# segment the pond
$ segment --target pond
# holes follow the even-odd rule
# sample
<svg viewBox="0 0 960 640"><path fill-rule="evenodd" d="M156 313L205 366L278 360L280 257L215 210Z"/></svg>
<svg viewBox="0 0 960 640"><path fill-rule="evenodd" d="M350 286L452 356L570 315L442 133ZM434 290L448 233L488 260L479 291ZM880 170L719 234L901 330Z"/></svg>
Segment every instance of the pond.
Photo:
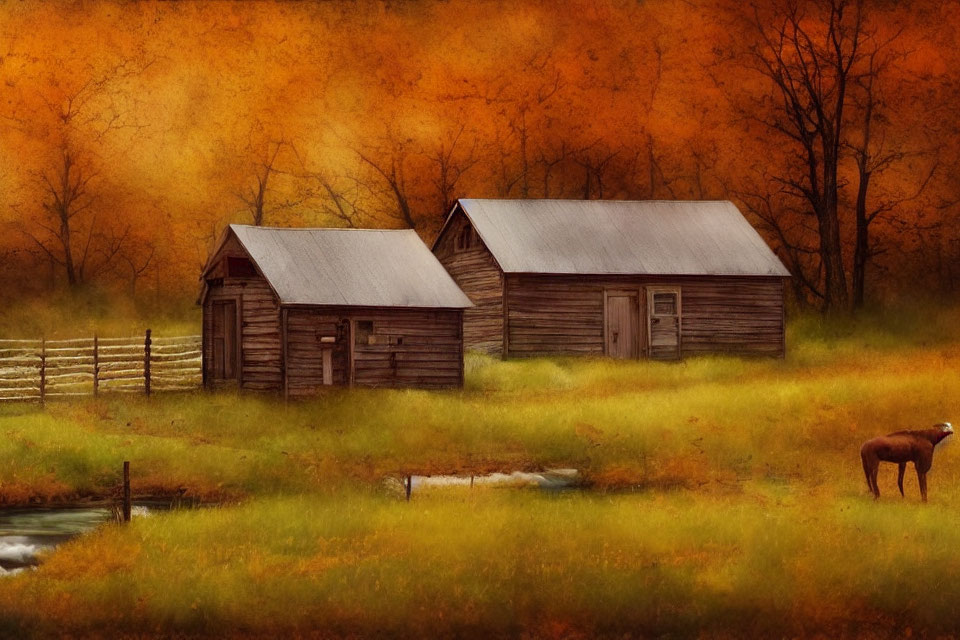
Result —
<svg viewBox="0 0 960 640"><path fill-rule="evenodd" d="M116 519L112 507L87 507L83 508L0 509L0 576L15 574L37 564L37 553L53 548L70 539L94 529L101 524ZM134 518L149 515L149 509L142 505L135 505L132 511Z"/></svg>
<svg viewBox="0 0 960 640"><path fill-rule="evenodd" d="M517 487L537 487L548 490L565 489L570 489L578 487L582 479L577 469L561 468L563 469L551 469L540 472L527 472L515 471L511 473L494 473L482 475L449 475L423 476L415 475L411 477L412 490L430 487L447 487L483 485L492 486Z"/></svg>

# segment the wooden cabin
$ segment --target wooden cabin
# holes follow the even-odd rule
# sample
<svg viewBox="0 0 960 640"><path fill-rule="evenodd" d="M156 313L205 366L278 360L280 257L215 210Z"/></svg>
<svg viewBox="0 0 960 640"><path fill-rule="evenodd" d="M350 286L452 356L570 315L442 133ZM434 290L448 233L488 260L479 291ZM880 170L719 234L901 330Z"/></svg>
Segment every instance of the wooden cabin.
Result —
<svg viewBox="0 0 960 640"><path fill-rule="evenodd" d="M413 230L287 229L230 225L204 269L202 294L203 378L206 387L236 386L250 390L283 392L288 396L309 395L329 385L443 388L463 385L462 311L472 304Z"/></svg>
<svg viewBox="0 0 960 640"><path fill-rule="evenodd" d="M464 312L464 347L507 357L558 355L604 355L616 358L674 359L705 353L784 356L784 284L789 272L734 205L728 201L460 200L453 206L432 250L475 305Z"/></svg>

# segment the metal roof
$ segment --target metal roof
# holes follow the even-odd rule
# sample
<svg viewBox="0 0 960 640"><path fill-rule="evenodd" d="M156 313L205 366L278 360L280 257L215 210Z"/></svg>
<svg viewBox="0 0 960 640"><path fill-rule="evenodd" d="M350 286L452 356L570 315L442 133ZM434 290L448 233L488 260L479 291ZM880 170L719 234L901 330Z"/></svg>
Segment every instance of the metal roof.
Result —
<svg viewBox="0 0 960 640"><path fill-rule="evenodd" d="M789 272L735 205L728 201L644 201L460 199L459 204L504 272L566 274L623 274L789 276Z"/></svg>
<svg viewBox="0 0 960 640"><path fill-rule="evenodd" d="M230 228L284 304L381 307L466 308L473 305L414 230L332 229L319 228L297 229L231 225Z"/></svg>

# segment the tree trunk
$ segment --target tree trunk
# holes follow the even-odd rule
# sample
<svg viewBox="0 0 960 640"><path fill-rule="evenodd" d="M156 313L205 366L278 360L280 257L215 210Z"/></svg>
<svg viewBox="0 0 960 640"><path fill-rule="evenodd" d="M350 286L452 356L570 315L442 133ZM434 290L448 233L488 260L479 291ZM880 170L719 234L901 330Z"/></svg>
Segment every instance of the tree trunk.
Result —
<svg viewBox="0 0 960 640"><path fill-rule="evenodd" d="M818 216L818 223L820 239L820 252L824 270L824 311L846 310L848 306L848 291L842 257L842 251L837 210L837 204L835 198L829 198L829 201Z"/></svg>
<svg viewBox="0 0 960 640"><path fill-rule="evenodd" d="M839 156L839 145L833 136L831 130L826 130L823 135L823 182L821 205L817 211L820 240L820 252L824 270L824 311L848 310L849 301L847 285L843 262L838 212L838 191L837 168Z"/></svg>
<svg viewBox="0 0 960 640"><path fill-rule="evenodd" d="M61 222L60 233L60 238L64 252L64 264L68 285L72 288L78 284L78 277L72 253L71 238L71 231L68 212L61 210L60 215Z"/></svg>
<svg viewBox="0 0 960 640"><path fill-rule="evenodd" d="M858 309L863 307L865 300L865 277L867 265L869 258L869 221L866 210L866 199L869 185L870 175L861 166L856 205L856 235L854 251L853 280L853 307Z"/></svg>

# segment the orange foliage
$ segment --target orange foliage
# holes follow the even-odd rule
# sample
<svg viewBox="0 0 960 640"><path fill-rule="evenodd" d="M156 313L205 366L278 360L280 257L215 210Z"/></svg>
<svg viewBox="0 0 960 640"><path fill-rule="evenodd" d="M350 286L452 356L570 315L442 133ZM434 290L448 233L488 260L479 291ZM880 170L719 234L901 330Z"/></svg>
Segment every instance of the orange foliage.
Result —
<svg viewBox="0 0 960 640"><path fill-rule="evenodd" d="M429 241L455 197L731 198L750 212L758 205L744 193L772 193L779 213L803 220L803 205L778 194L775 178L792 160L793 149L759 122L776 106L769 85L750 68L749 52L757 37L745 25L751 11L733 0L687 3L574 0L563 4L538 0L517 3L468 1L393 3L364 1L339 3L9 3L0 8L0 76L4 92L0 107L0 224L0 264L7 275L30 273L6 294L61 286L66 279L60 226L49 210L56 198L46 183L62 175L65 148L76 161L72 176L88 180L72 221L72 249L82 282L106 283L132 293L189 297L208 250L226 222L249 222L258 205L265 225L414 226ZM957 131L950 97L959 69L954 41L960 17L955 1L931 8L916 2L872 8L871 27L881 37L898 33L902 55L886 76L884 141L904 157L874 179L876 204L906 198L933 172L923 194L900 204L877 224L881 268L870 273L874 289L910 283L914 273L937 274L930 287L953 287L960 244L954 225L957 183L946 167L955 165ZM845 184L844 216L849 217L856 183L855 167L848 157L840 171ZM753 217L776 249L783 240Z"/></svg>

